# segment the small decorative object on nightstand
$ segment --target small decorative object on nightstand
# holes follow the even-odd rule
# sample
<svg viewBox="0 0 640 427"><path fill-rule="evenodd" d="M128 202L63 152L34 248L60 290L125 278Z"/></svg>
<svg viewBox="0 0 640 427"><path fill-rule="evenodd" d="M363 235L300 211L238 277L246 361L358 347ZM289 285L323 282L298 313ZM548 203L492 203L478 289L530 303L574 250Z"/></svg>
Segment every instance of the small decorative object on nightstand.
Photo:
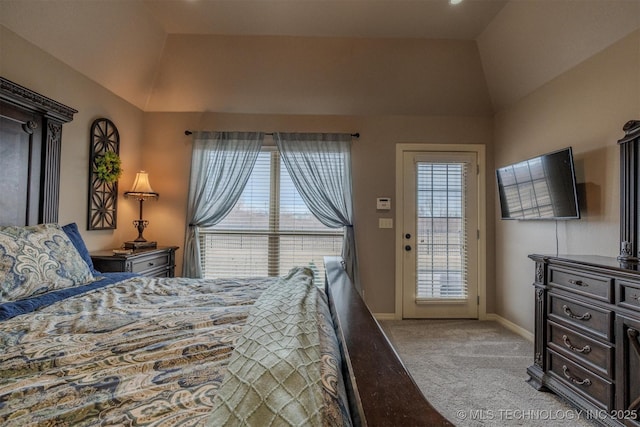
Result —
<svg viewBox="0 0 640 427"><path fill-rule="evenodd" d="M137 229L139 234L137 238L133 241L128 241L123 245L128 249L153 248L157 247L157 243L147 241L143 236L143 232L148 224L148 220L143 220L143 202L147 199L158 199L159 195L158 193L154 192L150 185L148 175L144 170L137 173L132 189L124 193L125 198L132 197L139 201L139 219L132 222Z"/></svg>
<svg viewBox="0 0 640 427"><path fill-rule="evenodd" d="M175 273L175 253L178 248L177 246L167 246L169 247L145 248L129 250L107 250L94 252L90 253L95 269L101 272L130 272L152 277L174 277Z"/></svg>

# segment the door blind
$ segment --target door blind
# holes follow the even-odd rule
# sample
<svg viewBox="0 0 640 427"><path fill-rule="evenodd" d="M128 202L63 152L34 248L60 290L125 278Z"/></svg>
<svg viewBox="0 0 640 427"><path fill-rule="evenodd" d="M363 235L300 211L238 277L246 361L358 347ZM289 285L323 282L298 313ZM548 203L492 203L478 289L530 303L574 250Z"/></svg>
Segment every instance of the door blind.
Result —
<svg viewBox="0 0 640 427"><path fill-rule="evenodd" d="M417 192L416 197L417 208L416 283L416 301L449 300L466 300L468 296L467 263L467 248L468 234L465 211L466 176L471 164L464 162L420 162L416 163Z"/></svg>

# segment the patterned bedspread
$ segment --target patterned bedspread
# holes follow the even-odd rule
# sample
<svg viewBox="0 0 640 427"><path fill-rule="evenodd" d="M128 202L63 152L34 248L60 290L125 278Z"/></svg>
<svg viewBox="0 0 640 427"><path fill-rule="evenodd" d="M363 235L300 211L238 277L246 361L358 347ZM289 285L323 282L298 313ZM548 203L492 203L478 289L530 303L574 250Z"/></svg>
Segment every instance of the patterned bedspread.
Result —
<svg viewBox="0 0 640 427"><path fill-rule="evenodd" d="M278 279L267 278L250 282L199 280L179 278L140 278L131 279L58 302L38 311L0 322L0 425L14 426L43 425L95 425L182 426L203 425L211 409L213 399L226 372L226 364L252 305L262 292Z"/></svg>

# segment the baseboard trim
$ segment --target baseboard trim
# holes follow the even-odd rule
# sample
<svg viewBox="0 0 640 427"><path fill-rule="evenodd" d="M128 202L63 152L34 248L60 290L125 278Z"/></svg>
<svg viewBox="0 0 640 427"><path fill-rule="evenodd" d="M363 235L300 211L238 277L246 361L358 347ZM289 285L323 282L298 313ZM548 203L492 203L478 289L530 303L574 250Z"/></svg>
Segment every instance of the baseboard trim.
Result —
<svg viewBox="0 0 640 427"><path fill-rule="evenodd" d="M395 313L373 313L373 316L378 320L396 320Z"/></svg>
<svg viewBox="0 0 640 427"><path fill-rule="evenodd" d="M531 342L535 341L534 340L534 334L525 329L495 313L487 313L481 320L493 321L497 322L506 328ZM395 313L373 313L373 316L378 320L384 321L389 320L397 320Z"/></svg>
<svg viewBox="0 0 640 427"><path fill-rule="evenodd" d="M497 314L493 313L486 313L486 320L495 321L499 323L506 328L515 333L521 336L531 342L535 341L534 340L534 334L514 323L508 320Z"/></svg>

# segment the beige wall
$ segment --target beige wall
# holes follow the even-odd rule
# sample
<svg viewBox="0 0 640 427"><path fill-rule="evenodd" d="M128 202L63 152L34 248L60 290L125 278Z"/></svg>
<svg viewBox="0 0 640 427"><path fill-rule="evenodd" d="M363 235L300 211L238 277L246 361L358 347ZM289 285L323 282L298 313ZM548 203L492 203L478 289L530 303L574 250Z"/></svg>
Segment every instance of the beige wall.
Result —
<svg viewBox="0 0 640 427"><path fill-rule="evenodd" d="M440 143L469 143L492 144L492 118L464 117L336 116L313 116L176 113L146 113L145 118L144 167L151 173L153 188L161 194L157 203L149 202L145 211L151 225L145 237L183 247L184 235L191 145L189 137L184 136L184 129L213 130L359 132L361 137L354 142L352 151L355 222L361 277L367 303L372 311L378 313L393 313L395 308L395 233L397 229L378 229L378 217L394 217L393 212L385 214L376 211L376 198L386 196L395 201L395 144L401 142ZM493 312L493 281L491 277L488 288L489 311ZM488 175L493 176L493 166L489 165ZM493 193L488 204L493 208ZM182 251L177 254L181 265ZM492 208L488 218L493 218ZM494 258L488 257L492 266Z"/></svg>
<svg viewBox="0 0 640 427"><path fill-rule="evenodd" d="M82 235L90 250L114 247L138 235L130 223L137 215L137 208L132 201L123 199L121 194L118 203L118 226L117 230L97 231L87 231L88 160L89 154L89 135L92 122L99 117L110 118L116 125L120 134L120 154L123 161L124 173L119 184L125 187L131 184L140 165L140 143L142 139L143 112L133 106L26 41L0 25L0 75L16 83L78 110L73 121L63 126L59 223L77 222Z"/></svg>
<svg viewBox="0 0 640 427"><path fill-rule="evenodd" d="M495 166L499 167L567 146L573 146L578 184L584 189L582 204L582 219L578 221L562 221L558 223L559 254L590 254L617 256L619 236L619 153L616 141L623 136L622 127L627 120L638 119L640 108L640 30L622 40L551 81L510 107L495 115ZM496 275L496 313L528 330L533 331L533 262L526 257L529 253L556 254L555 221L502 221L496 218Z"/></svg>

